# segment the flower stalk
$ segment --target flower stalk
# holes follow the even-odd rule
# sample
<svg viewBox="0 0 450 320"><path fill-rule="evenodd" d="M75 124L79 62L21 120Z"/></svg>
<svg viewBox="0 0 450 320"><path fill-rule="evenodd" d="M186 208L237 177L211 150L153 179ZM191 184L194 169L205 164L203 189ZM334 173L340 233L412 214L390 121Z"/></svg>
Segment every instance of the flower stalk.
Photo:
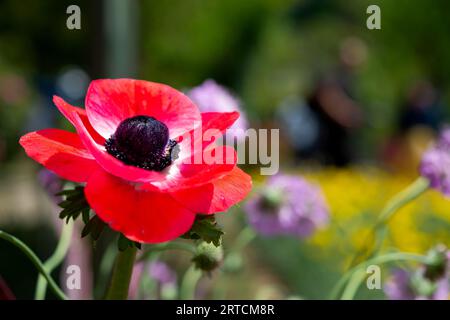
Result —
<svg viewBox="0 0 450 320"><path fill-rule="evenodd" d="M63 223L60 239L54 253L44 264L46 271L50 274L56 267L62 263L65 257L70 246L70 242L72 238L72 234L74 223L73 221L68 221L67 223ZM36 300L41 300L45 299L47 287L47 283L45 278L43 275L39 275L39 276L36 288L35 297Z"/></svg>
<svg viewBox="0 0 450 320"><path fill-rule="evenodd" d="M134 246L129 246L126 250L118 252L115 263L109 287L106 296L106 300L126 300L128 296L129 287L137 251L137 248Z"/></svg>
<svg viewBox="0 0 450 320"><path fill-rule="evenodd" d="M160 244L148 245L145 247L147 248L138 259L138 261L144 261L151 257L154 252L162 252L168 250L176 250L183 251L188 253L195 254L196 253L195 246L189 243L183 242L171 241L173 242L164 243Z"/></svg>
<svg viewBox="0 0 450 320"><path fill-rule="evenodd" d="M391 219L395 212L405 205L411 201L415 199L428 189L429 185L429 180L423 177L419 177L410 185L405 189L392 198L387 204L381 213L378 219L376 226L377 228L381 225L385 224Z"/></svg>
<svg viewBox="0 0 450 320"><path fill-rule="evenodd" d="M195 299L195 293L197 286L198 282L202 276L202 272L193 265L191 265L187 271L186 271L181 283L180 292L180 297L178 297L182 300L190 300Z"/></svg>
<svg viewBox="0 0 450 320"><path fill-rule="evenodd" d="M426 256L421 255L417 254L398 252L394 252L372 258L359 264L352 268L343 275L339 280L332 290L329 298L333 300L337 299L342 290L344 293L341 297L341 299L352 299L358 288L361 282L365 277L362 277L360 271L365 269L372 264L379 265L390 262L401 261L407 261L421 263L426 263ZM354 281L351 280L355 277Z"/></svg>

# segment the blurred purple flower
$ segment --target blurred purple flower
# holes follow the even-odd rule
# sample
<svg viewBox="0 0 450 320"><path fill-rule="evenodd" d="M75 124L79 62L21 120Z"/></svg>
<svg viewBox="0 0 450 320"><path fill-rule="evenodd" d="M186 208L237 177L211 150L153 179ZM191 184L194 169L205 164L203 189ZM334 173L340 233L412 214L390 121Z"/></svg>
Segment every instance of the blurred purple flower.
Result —
<svg viewBox="0 0 450 320"><path fill-rule="evenodd" d="M311 184L302 178L291 175L278 174L269 178L263 190L252 198L246 203L245 208L249 222L260 234L268 236L275 235L290 235L302 238L310 236L318 228L322 227L328 222L329 214L327 205L319 187Z"/></svg>
<svg viewBox="0 0 450 320"><path fill-rule="evenodd" d="M41 185L47 193L50 198L56 203L60 201L61 197L57 196L56 194L62 190L63 185L62 181L56 174L49 170L44 168L38 172L38 180Z"/></svg>
<svg viewBox="0 0 450 320"><path fill-rule="evenodd" d="M450 152L450 127L446 126L443 130L441 130L439 138L437 142L437 146L441 149L445 150L449 152Z"/></svg>
<svg viewBox="0 0 450 320"><path fill-rule="evenodd" d="M174 270L173 270L165 263L161 261L156 260L149 263L146 269L144 270L145 263L143 262L139 263L134 266L131 282L130 281L129 298L132 299L137 299L138 297L140 284L145 274L149 276L153 281L155 281L159 292L157 292L158 296L161 296L161 292L166 289L175 287L177 283L177 276ZM148 296L144 296L144 298L149 298Z"/></svg>
<svg viewBox="0 0 450 320"><path fill-rule="evenodd" d="M433 284L434 289L431 289L434 291L430 295L426 295L419 293L415 286L415 276L414 274L402 269L396 269L393 274L392 277L388 283L386 283L384 289L385 293L390 300L446 300L449 298L449 294L448 277L442 279L438 281ZM421 277L418 274L417 277Z"/></svg>
<svg viewBox="0 0 450 320"><path fill-rule="evenodd" d="M450 196L450 128L446 128L441 133L435 145L427 150L422 157L420 168L421 175L429 180L431 187L441 192L446 196Z"/></svg>
<svg viewBox="0 0 450 320"><path fill-rule="evenodd" d="M395 269L390 279L384 286L384 291L387 297L392 300L445 300L449 299L449 294L450 256L450 252L445 249L443 252L441 246L431 250L429 254L434 254L434 258L438 257L441 253L445 259L440 259L439 263L431 265L424 265L419 268L414 273L403 269ZM441 250L440 254L438 250Z"/></svg>
<svg viewBox="0 0 450 320"><path fill-rule="evenodd" d="M389 299L394 300L413 300L415 297L414 291L410 284L410 280L411 276L409 272L405 270L401 269L397 269L393 271L393 272L390 280L385 284L384 289L385 293Z"/></svg>
<svg viewBox="0 0 450 320"><path fill-rule="evenodd" d="M153 261L149 266L148 271L151 278L155 280L160 284L175 284L177 279L176 273L165 263L160 261Z"/></svg>
<svg viewBox="0 0 450 320"><path fill-rule="evenodd" d="M236 111L240 112L240 116L234 124L234 125L227 130L227 133L230 134L236 138L237 142L241 142L245 137L245 132L249 125L246 116L242 110L239 101L225 88L216 83L214 80L208 79L198 86L191 89L187 94L192 101L197 105L201 112L227 112Z"/></svg>

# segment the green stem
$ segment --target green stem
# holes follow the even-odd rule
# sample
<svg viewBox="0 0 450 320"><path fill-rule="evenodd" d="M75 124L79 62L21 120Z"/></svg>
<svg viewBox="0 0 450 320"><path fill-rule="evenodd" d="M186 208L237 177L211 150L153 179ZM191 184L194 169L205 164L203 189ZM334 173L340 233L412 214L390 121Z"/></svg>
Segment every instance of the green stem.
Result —
<svg viewBox="0 0 450 320"><path fill-rule="evenodd" d="M0 231L0 238L5 240L9 242L21 250L31 261L38 270L44 277L47 281L50 287L50 288L59 299L64 300L67 298L60 288L57 286L56 282L52 279L51 275L47 271L43 264L40 260L36 255L27 245L17 238L1 230Z"/></svg>
<svg viewBox="0 0 450 320"><path fill-rule="evenodd" d="M421 263L425 263L426 257L422 255L415 254L409 253L391 253L384 255L375 257L359 264L348 271L341 277L331 292L330 299L336 299L339 294L342 290L347 281L353 276L355 272L361 269L364 270L369 266L373 264L377 265L389 262L398 261L412 261ZM356 284L352 284L353 286Z"/></svg>
<svg viewBox="0 0 450 320"><path fill-rule="evenodd" d="M223 264L225 266L233 259L238 259L241 261L243 250L255 239L257 235L253 229L247 226L240 231L240 232L237 236L227 255L225 257ZM222 276L217 280L221 283L215 286L213 292L213 298L217 300L223 300L225 296L229 283L228 279L227 279ZM224 272L227 269L225 267Z"/></svg>
<svg viewBox="0 0 450 320"><path fill-rule="evenodd" d="M402 191L393 197L387 204L380 214L376 226L377 227L386 223L391 219L395 212L405 205L411 201L415 199L427 190L429 186L429 180L422 177L418 177L415 181Z"/></svg>
<svg viewBox="0 0 450 320"><path fill-rule="evenodd" d="M185 273L180 286L180 299L185 300L191 300L195 298L195 292L197 285L197 284L200 279L203 273L199 270L193 265L191 265Z"/></svg>
<svg viewBox="0 0 450 320"><path fill-rule="evenodd" d="M151 277L148 272L142 272L139 278L138 285L137 295L137 299L144 299L146 294L155 291L155 295L156 297L158 285L156 280ZM161 251L157 251L153 252L150 251L150 254L148 254L146 259L141 262L143 266L142 270L147 270L150 263L157 260L161 253ZM148 251L145 253L149 253ZM140 261L142 260L137 260Z"/></svg>
<svg viewBox="0 0 450 320"><path fill-rule="evenodd" d="M65 257L70 246L70 242L72 237L72 233L74 224L73 221L70 221L66 223L63 222L63 225L61 234L60 239L53 255L44 263L44 267L49 274L59 265L62 263ZM45 299L47 287L47 283L42 275L39 275L35 293L35 300L41 300Z"/></svg>
<svg viewBox="0 0 450 320"><path fill-rule="evenodd" d="M251 242L256 238L256 233L249 227L245 227L239 234L232 248L233 253L234 252L240 252Z"/></svg>
<svg viewBox="0 0 450 320"><path fill-rule="evenodd" d="M341 299L342 300L352 300L353 298L356 294L361 283L364 279L366 277L366 273L364 270L360 269L358 270L357 270L349 280L342 294Z"/></svg>
<svg viewBox="0 0 450 320"><path fill-rule="evenodd" d="M126 300L128 297L128 292L134 264L136 256L137 249L134 245L125 250L118 253L114 267L110 284L106 297L107 300Z"/></svg>
<svg viewBox="0 0 450 320"><path fill-rule="evenodd" d="M366 239L361 249L357 252L350 265L352 267L360 262L360 257L365 256L368 258L372 257L382 246L386 233L385 228L396 212L405 205L418 197L428 189L429 185L429 181L423 177L419 177L412 183L402 191L397 194L392 198L388 202L383 209L378 217L376 222L370 234Z"/></svg>
<svg viewBox="0 0 450 320"><path fill-rule="evenodd" d="M111 274L111 265L114 265L116 251L117 251L117 243L111 243L106 249L103 255L99 266L99 270L95 287L95 297L104 297L109 285L108 281Z"/></svg>

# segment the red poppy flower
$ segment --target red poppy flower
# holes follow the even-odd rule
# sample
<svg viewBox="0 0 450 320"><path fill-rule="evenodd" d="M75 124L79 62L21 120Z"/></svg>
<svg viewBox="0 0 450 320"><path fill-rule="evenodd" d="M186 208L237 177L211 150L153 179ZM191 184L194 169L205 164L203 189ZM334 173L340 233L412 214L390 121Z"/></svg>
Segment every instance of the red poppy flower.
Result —
<svg viewBox="0 0 450 320"><path fill-rule="evenodd" d="M53 100L59 110L74 126L77 133L56 129L47 129L29 133L20 138L20 143L30 157L65 179L86 184L85 196L94 212L113 229L122 233L130 239L138 242L155 243L171 240L187 232L193 224L196 214L211 214L224 211L244 198L251 189L251 178L236 166L236 151L231 147L214 145L213 140L205 141L202 134L212 129L222 134L239 116L238 112L220 113L216 112L200 113L197 107L183 94L167 85L131 79L97 80L91 83L86 96L85 109L72 106L56 95ZM199 161L207 155L225 155L223 161Z"/></svg>

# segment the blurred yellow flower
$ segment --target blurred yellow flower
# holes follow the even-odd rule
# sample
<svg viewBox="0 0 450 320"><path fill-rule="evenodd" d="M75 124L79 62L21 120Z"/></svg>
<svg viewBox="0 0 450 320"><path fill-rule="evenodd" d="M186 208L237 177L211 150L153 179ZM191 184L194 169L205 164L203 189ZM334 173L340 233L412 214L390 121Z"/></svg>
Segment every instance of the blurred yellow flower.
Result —
<svg viewBox="0 0 450 320"><path fill-rule="evenodd" d="M320 248L324 254L333 253L351 257L362 245L381 210L388 200L394 195L410 184L415 179L404 175L395 175L372 167L343 169L327 168L315 171L300 173L308 179L320 185L329 204L331 216L331 221L327 228L316 233L309 241ZM436 243L450 244L450 201L437 192L430 190L398 211L390 222L388 235L385 242L385 247L394 247L400 250L410 252L424 252Z"/></svg>

